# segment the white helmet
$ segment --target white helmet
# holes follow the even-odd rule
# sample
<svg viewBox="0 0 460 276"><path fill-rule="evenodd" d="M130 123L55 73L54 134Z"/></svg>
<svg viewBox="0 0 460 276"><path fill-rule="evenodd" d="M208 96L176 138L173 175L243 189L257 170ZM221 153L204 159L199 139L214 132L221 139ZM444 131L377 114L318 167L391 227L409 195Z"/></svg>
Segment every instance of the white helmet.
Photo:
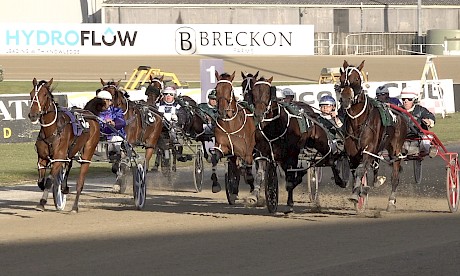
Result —
<svg viewBox="0 0 460 276"><path fill-rule="evenodd" d="M421 90L416 87L412 86L406 86L401 92L401 96L400 94L401 99L406 99L404 98L413 99L418 99L420 91Z"/></svg>
<svg viewBox="0 0 460 276"><path fill-rule="evenodd" d="M112 100L112 96L110 92L103 90L104 91L100 91L97 95L97 98L103 99Z"/></svg>
<svg viewBox="0 0 460 276"><path fill-rule="evenodd" d="M169 86L165 88L162 92L164 94L171 94L176 95L176 91L177 92L175 88L171 86Z"/></svg>

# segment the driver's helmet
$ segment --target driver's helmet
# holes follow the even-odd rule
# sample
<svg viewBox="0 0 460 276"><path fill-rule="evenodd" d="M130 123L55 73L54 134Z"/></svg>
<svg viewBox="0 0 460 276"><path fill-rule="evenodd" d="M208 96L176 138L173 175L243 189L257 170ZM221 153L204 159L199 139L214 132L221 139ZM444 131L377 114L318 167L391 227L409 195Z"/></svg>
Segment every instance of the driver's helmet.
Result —
<svg viewBox="0 0 460 276"><path fill-rule="evenodd" d="M328 95L325 95L321 97L319 101L319 105L321 106L322 105L329 105L336 106L336 102L334 98L332 96Z"/></svg>
<svg viewBox="0 0 460 276"><path fill-rule="evenodd" d="M387 86L383 85L384 86L379 86L376 90L376 96L387 95L389 95L389 90Z"/></svg>
<svg viewBox="0 0 460 276"><path fill-rule="evenodd" d="M420 89L415 88L417 87L411 86L406 86L401 92L401 96L400 94L401 99L407 99L405 98L417 100L418 98Z"/></svg>
<svg viewBox="0 0 460 276"><path fill-rule="evenodd" d="M175 88L171 86L169 86L165 88L162 92L163 95L169 94L173 94L171 95L175 96L177 92Z"/></svg>
<svg viewBox="0 0 460 276"><path fill-rule="evenodd" d="M295 95L295 93L289 88L284 88L282 91L282 93L284 97L285 98L289 96L290 96L294 97Z"/></svg>
<svg viewBox="0 0 460 276"><path fill-rule="evenodd" d="M208 93L208 99L214 99L218 98L216 96L216 91L217 90L213 89Z"/></svg>
<svg viewBox="0 0 460 276"><path fill-rule="evenodd" d="M103 99L112 100L112 96L110 92L103 90L104 91L100 91L97 95L97 98Z"/></svg>

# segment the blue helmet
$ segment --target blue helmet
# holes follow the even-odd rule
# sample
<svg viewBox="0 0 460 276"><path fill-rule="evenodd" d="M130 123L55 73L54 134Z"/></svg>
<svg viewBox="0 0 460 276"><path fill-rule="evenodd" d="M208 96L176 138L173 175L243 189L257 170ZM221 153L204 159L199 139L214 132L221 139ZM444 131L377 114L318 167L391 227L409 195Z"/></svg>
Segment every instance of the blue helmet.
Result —
<svg viewBox="0 0 460 276"><path fill-rule="evenodd" d="M335 100L332 96L328 95L324 95L326 96L322 96L319 101L319 105L321 106L322 105L331 105L335 106L336 105L336 101Z"/></svg>

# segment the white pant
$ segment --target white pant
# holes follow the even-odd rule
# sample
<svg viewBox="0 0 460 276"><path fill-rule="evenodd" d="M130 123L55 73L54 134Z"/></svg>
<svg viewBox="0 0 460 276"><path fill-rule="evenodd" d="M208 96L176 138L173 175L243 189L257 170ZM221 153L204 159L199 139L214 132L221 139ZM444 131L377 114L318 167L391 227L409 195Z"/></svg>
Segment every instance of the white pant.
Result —
<svg viewBox="0 0 460 276"><path fill-rule="evenodd" d="M120 136L113 136L108 142L108 152L114 151L118 153L120 152L121 148L121 143L124 139Z"/></svg>

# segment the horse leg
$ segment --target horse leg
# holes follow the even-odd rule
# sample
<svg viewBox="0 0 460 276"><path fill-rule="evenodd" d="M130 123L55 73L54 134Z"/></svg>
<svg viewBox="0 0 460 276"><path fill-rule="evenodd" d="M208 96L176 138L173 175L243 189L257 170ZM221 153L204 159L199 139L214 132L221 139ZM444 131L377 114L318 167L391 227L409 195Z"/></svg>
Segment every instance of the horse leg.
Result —
<svg viewBox="0 0 460 276"><path fill-rule="evenodd" d="M80 170L79 177L77 181L76 188L76 195L75 199L71 212L74 213L78 213L79 207L79 199L84 186L84 183L86 175L89 169L90 163L88 162L82 162L81 165Z"/></svg>
<svg viewBox="0 0 460 276"><path fill-rule="evenodd" d="M252 178L253 183L250 194L247 199L248 204L251 206L256 206L259 200L260 190L262 184L265 183L265 178L267 167L267 161L263 159L259 159L261 160L256 161L257 174L255 180Z"/></svg>
<svg viewBox="0 0 460 276"><path fill-rule="evenodd" d="M212 191L213 193L217 193L221 191L221 187L218 181L217 175L216 172L218 160L216 154L211 154L212 172L211 178L212 182Z"/></svg>
<svg viewBox="0 0 460 276"><path fill-rule="evenodd" d="M245 167L244 176L245 181L250 187L250 193L252 193L253 192L255 188L254 183L254 178L252 172L252 166L247 166Z"/></svg>
<svg viewBox="0 0 460 276"><path fill-rule="evenodd" d="M150 161L152 157L154 152L154 148L152 147L147 147L145 153L145 168L146 172L148 172L149 164Z"/></svg>
<svg viewBox="0 0 460 276"><path fill-rule="evenodd" d="M54 183L54 180L52 176L50 175L45 179L44 180L44 187L42 196L40 200L35 209L38 211L45 211L45 206L47 202L48 197L50 188L51 188Z"/></svg>
<svg viewBox="0 0 460 276"><path fill-rule="evenodd" d="M239 189L239 180L240 178L238 168L236 162L236 157L231 157L230 159L229 157L228 169L228 173L227 171L228 178L229 192L229 200L233 202L233 204L238 197Z"/></svg>
<svg viewBox="0 0 460 276"><path fill-rule="evenodd" d="M68 194L70 189L67 182L70 171L72 167L73 163L71 160L68 164L69 165L64 165L66 166L66 170L64 179L62 185L61 184L62 189L62 193L64 194Z"/></svg>
<svg viewBox="0 0 460 276"><path fill-rule="evenodd" d="M387 212L391 212L396 210L396 190L399 184L399 174L401 167L401 162L400 160L393 162L393 167L391 179L392 189L389 197L389 201L387 207Z"/></svg>
<svg viewBox="0 0 460 276"><path fill-rule="evenodd" d="M39 188L43 191L45 188L45 179L47 164L48 163L47 160L39 158L38 161L37 165L38 169L38 179L37 184Z"/></svg>
<svg viewBox="0 0 460 276"><path fill-rule="evenodd" d="M354 185L352 189L352 195L348 198L351 202L356 203L358 203L359 197L360 195L361 197L362 187L362 179L366 171L366 167L365 163L361 163L356 169L353 175L354 175Z"/></svg>

